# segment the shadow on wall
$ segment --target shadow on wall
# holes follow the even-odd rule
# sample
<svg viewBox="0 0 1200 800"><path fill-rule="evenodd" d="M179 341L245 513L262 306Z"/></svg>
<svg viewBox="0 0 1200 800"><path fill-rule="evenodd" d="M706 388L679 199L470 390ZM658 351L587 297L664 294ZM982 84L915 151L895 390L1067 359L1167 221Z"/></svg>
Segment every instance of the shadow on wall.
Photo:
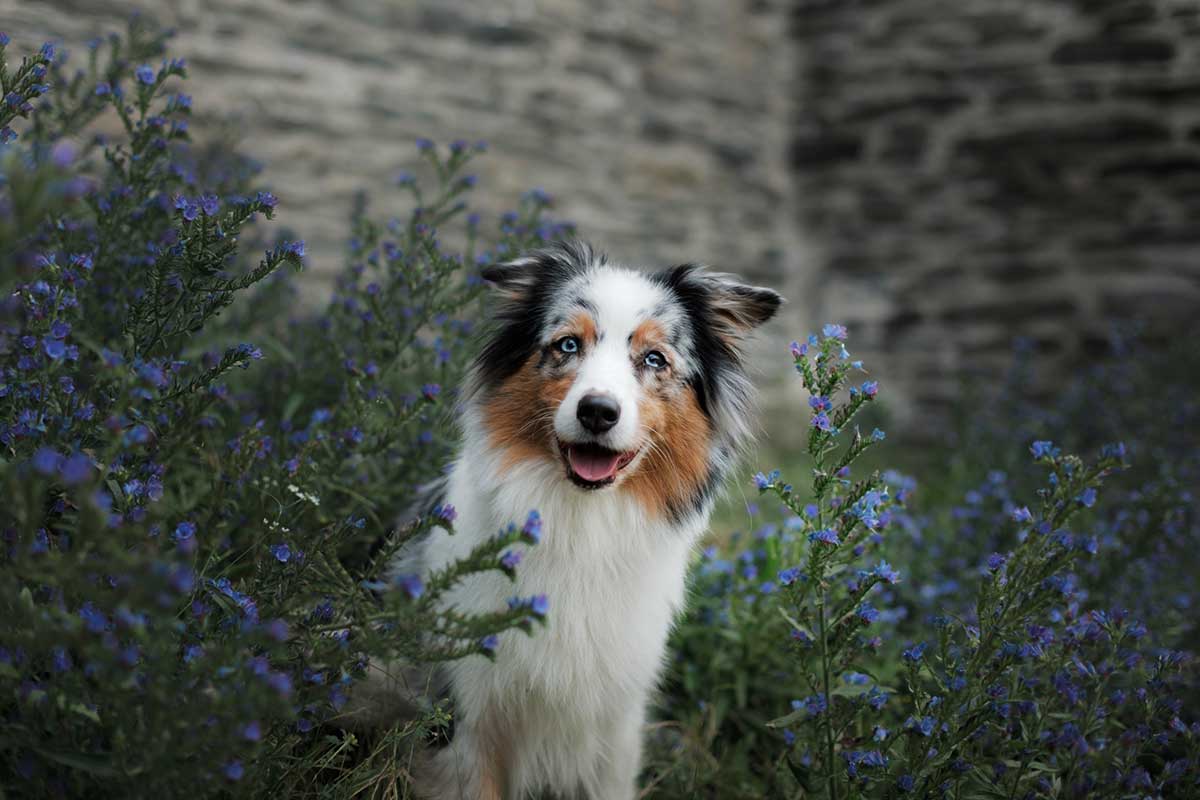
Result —
<svg viewBox="0 0 1200 800"><path fill-rule="evenodd" d="M1193 109L1200 92L1200 7L1188 2L1034 1L1000 4L986 0L886 2L797 2L791 28L802 60L796 84L798 114L789 158L799 185L799 222L822 250L820 305L826 315L846 321L878 365L884 356L911 410L918 401L924 414L951 401L964 373L996 376L1008 365L1016 336L1032 340L1048 375L1102 350L1112 318L1140 318L1161 336L1200 307L1200 132Z"/></svg>

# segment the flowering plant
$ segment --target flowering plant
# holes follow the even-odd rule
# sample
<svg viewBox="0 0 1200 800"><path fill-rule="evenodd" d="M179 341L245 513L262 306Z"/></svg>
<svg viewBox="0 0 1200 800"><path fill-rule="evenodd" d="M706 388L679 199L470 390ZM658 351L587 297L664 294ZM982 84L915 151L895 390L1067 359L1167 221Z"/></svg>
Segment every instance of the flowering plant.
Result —
<svg viewBox="0 0 1200 800"><path fill-rule="evenodd" d="M14 67L8 36L0 36L0 162L0 245L5 291L0 319L0 538L0 775L12 796L113 796L238 793L301 796L319 786L352 794L366 785L405 786L399 766L427 729L447 719L439 707L382 735L365 751L350 734L318 736L318 725L336 720L369 659L437 660L491 656L497 632L514 627L529 629L548 612L543 596L478 617L439 610L438 597L467 573L519 569L510 547L541 535L536 514L426 581L404 574L388 582L384 566L403 543L435 526L452 530L455 510L443 506L400 527L398 522L449 452L448 416L482 284L462 270L488 258L478 215L463 216L474 179L463 171L484 145L418 146L435 187L404 175L399 182L417 203L410 215L377 223L362 203L355 216L350 260L324 310L305 313L285 270L300 270L307 252L299 239L265 240L260 258L245 255L279 205L244 159L191 146L188 123L192 102L179 88L187 65L163 56L164 36L135 19L127 35L93 43L78 71L49 43ZM500 225L492 253L525 247L563 230L544 218L547 197L533 192ZM117 121L121 135L91 134L91 124L102 117ZM466 244L461 254L444 248L439 237L448 231Z"/></svg>
<svg viewBox="0 0 1200 800"><path fill-rule="evenodd" d="M1116 797L1145 792L1184 796L1200 781L1199 724L1184 711L1189 655L1153 645L1145 625L1126 610L1089 606L1079 564L1100 552L1100 540L1084 517L1097 505L1100 484L1127 467L1125 444L1104 446L1093 464L1066 454L1048 440L1033 441L1029 451L1045 476L1032 509L1007 497L1002 515L987 518L996 528L977 540L998 547L957 572L956 597L908 593L901 572L883 557L888 550L920 559L930 523L911 509L913 481L895 472L852 479L853 464L885 436L877 429L867 436L851 423L879 393L874 380L846 388L851 374L863 367L845 351L845 328L833 324L792 349L793 361L810 399L806 452L812 466L806 492L795 489L778 470L753 476L760 493L779 502L782 524L766 523L729 561L711 547L697 571L698 607L676 636L680 657L666 711L683 734L661 736L671 760L656 767L654 780L678 796L707 786L737 796L897 797L902 795L972 797Z"/></svg>

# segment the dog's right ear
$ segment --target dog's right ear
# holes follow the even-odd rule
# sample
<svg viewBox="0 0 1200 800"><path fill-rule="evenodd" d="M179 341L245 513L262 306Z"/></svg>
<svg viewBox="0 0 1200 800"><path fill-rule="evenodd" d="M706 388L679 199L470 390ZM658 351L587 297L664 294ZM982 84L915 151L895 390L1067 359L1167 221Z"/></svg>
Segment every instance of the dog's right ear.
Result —
<svg viewBox="0 0 1200 800"><path fill-rule="evenodd" d="M540 265L539 259L535 256L523 256L512 260L489 265L482 270L481 277L493 286L493 291L499 293L503 299L512 302L520 302L528 297L536 283Z"/></svg>

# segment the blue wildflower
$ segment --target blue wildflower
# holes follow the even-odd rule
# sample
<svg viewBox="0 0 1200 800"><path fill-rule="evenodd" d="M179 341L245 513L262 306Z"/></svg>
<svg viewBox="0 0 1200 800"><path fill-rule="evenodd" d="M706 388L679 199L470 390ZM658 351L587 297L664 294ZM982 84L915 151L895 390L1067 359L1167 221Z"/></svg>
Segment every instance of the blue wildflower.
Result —
<svg viewBox="0 0 1200 800"><path fill-rule="evenodd" d="M1036 459L1049 458L1053 458L1058 456L1060 452L1059 448L1055 447L1051 441L1041 440L1033 442L1030 448L1031 452Z"/></svg>
<svg viewBox="0 0 1200 800"><path fill-rule="evenodd" d="M840 540L836 531L829 529L823 529L810 534L809 539L810 542L820 542L831 545L836 545L840 544Z"/></svg>
<svg viewBox="0 0 1200 800"><path fill-rule="evenodd" d="M292 555L290 548L286 543L280 543L270 546L270 553L281 563L287 563L290 559Z"/></svg>
<svg viewBox="0 0 1200 800"><path fill-rule="evenodd" d="M43 343L43 349L47 356L54 360L61 360L67 353L67 349L64 342L51 336L44 336L42 341Z"/></svg>
<svg viewBox="0 0 1200 800"><path fill-rule="evenodd" d="M35 470L41 474L48 476L57 472L62 462L62 457L58 452L51 448L47 447L41 447L34 454L32 460L32 464Z"/></svg>
<svg viewBox="0 0 1200 800"><path fill-rule="evenodd" d="M522 528L522 532L523 538L531 544L536 544L540 542L542 533L542 520L538 511L532 510L529 514Z"/></svg>
<svg viewBox="0 0 1200 800"><path fill-rule="evenodd" d="M928 646L926 642L921 642L901 652L902 658L911 663L917 663L921 661Z"/></svg>
<svg viewBox="0 0 1200 800"><path fill-rule="evenodd" d="M843 325L830 323L825 325L822 330L822 335L826 338L840 340L845 340L847 337L847 328Z"/></svg>
<svg viewBox="0 0 1200 800"><path fill-rule="evenodd" d="M418 599L424 592L424 585L419 575L415 574L407 574L398 577L395 581L396 585L411 599Z"/></svg>
<svg viewBox="0 0 1200 800"><path fill-rule="evenodd" d="M900 573L894 569L885 561L881 560L876 567L872 570L873 574L890 584L897 584L900 580Z"/></svg>
<svg viewBox="0 0 1200 800"><path fill-rule="evenodd" d="M156 73L154 69L147 64L143 64L135 70L135 76L139 82L145 85L151 85L155 83L156 77Z"/></svg>

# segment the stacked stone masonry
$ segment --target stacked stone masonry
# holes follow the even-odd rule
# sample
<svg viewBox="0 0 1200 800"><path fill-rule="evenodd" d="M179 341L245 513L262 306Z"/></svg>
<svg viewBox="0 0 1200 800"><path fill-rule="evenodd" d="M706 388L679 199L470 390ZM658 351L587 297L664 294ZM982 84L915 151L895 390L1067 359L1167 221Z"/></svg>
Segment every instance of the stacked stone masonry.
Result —
<svg viewBox="0 0 1200 800"><path fill-rule="evenodd" d="M1051 368L1086 355L1103 339L1110 317L1141 317L1158 324L1194 316L1200 291L1200 104L1200 6L1190 0L654 0L643 3L573 0L473 3L466 0L145 0L0 0L0 26L24 46L52 37L74 48L140 10L179 30L172 49L190 62L200 138L234 127L282 200L280 218L309 241L311 295L317 298L338 264L354 192L365 188L383 210L404 201L390 179L417 164L415 138L488 140L491 152L478 162L480 211L498 212L535 184L558 198L557 211L617 258L650 266L703 260L781 289L792 301L768 337L776 367L787 340L826 320L848 322L858 352L873 363L901 415L917 421L954 396L964 373L996 374L1006 366L1014 336L1028 336ZM795 382L770 394L770 405L795 401Z"/></svg>

